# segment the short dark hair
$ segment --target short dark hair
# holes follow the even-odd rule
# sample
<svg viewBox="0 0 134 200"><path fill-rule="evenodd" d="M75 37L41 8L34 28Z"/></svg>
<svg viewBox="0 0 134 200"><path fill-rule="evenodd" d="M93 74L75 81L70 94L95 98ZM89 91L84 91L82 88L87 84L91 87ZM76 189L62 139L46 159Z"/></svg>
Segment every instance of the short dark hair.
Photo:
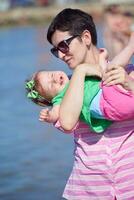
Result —
<svg viewBox="0 0 134 200"><path fill-rule="evenodd" d="M83 11L76 9L67 8L63 10L53 19L53 20L50 25L48 29L47 36L48 41L52 44L52 37L55 31L58 30L63 32L67 31L71 34L69 35L81 35L85 29L89 31L91 35L92 43L95 45L97 45L97 34L96 29L92 16Z"/></svg>

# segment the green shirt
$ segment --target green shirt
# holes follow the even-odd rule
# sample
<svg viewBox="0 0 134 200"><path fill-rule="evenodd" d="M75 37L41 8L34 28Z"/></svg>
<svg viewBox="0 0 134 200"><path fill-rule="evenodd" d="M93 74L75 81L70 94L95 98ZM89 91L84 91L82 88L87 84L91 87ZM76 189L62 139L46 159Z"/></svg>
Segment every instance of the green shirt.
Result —
<svg viewBox="0 0 134 200"><path fill-rule="evenodd" d="M89 76L85 78L84 87L84 91L83 104L79 119L81 120L88 124L92 130L98 133L100 133L104 131L109 125L113 122L105 119L97 119L91 116L90 112L90 108L89 110L92 101L95 96L96 96L100 89L99 84L100 84L100 80L96 79L98 78L90 77ZM53 105L60 104L65 94L69 84L69 82L62 91L56 96L52 99L52 101Z"/></svg>

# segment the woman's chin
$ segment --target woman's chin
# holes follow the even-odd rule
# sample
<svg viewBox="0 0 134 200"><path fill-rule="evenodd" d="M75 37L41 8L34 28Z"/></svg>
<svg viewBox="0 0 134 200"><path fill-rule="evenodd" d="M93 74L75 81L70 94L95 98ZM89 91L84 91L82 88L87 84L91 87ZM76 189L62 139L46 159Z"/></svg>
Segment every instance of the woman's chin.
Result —
<svg viewBox="0 0 134 200"><path fill-rule="evenodd" d="M71 70L72 68L72 70L76 68L77 64L76 64L72 62L71 64L71 61L68 65Z"/></svg>

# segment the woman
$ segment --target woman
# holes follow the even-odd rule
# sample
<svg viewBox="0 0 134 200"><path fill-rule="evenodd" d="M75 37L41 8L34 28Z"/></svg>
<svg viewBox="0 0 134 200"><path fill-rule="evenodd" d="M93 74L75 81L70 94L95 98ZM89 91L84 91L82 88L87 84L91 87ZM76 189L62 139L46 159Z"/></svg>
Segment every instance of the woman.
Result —
<svg viewBox="0 0 134 200"><path fill-rule="evenodd" d="M77 101L83 92L83 87L80 80L77 78L77 72L75 78L72 80L73 82L68 89L61 105L60 120L54 125L58 128L65 130L69 130L74 129L74 137L75 147L74 156L75 156L73 169L64 191L63 197L69 200L92 200L96 199L97 200L130 199L134 199L134 179L133 181L134 173L134 124L134 120L113 123L101 136L92 132L86 124L80 122L76 124L78 114L82 100L80 99L81 103ZM83 11L76 9L63 9L53 20L48 29L47 37L49 42L53 45L51 52L57 57L64 61L71 69L75 69L77 65L84 63L88 63L94 66L99 63L99 49L97 49L97 38L96 29L92 17ZM120 67L118 68L110 66L104 76L106 83L116 84L120 83L125 86L125 85L130 89L134 90L134 81L128 78L125 71ZM75 88L79 88L78 92Z"/></svg>

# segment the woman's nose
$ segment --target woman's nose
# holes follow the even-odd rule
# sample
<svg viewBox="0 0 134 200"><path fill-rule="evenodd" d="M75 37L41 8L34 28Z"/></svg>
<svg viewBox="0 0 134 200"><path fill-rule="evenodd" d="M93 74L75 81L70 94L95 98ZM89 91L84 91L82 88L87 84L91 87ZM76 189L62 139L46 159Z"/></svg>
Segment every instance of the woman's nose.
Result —
<svg viewBox="0 0 134 200"><path fill-rule="evenodd" d="M58 51L58 56L62 61L64 58L65 54L60 51Z"/></svg>

